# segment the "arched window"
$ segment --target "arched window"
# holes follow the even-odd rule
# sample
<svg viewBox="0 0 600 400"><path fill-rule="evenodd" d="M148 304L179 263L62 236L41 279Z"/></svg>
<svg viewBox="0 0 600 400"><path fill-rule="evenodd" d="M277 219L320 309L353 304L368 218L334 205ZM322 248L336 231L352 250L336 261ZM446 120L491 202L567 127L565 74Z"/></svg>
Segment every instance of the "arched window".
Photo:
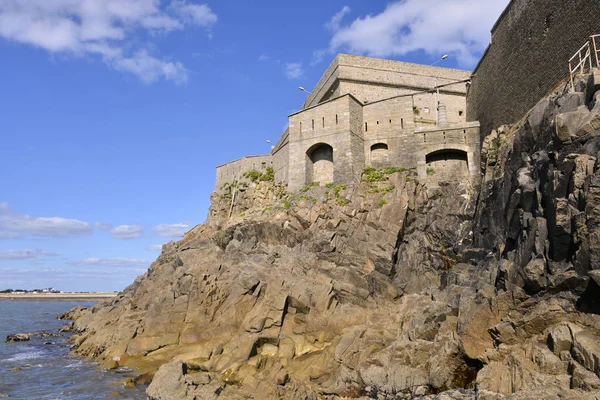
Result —
<svg viewBox="0 0 600 400"><path fill-rule="evenodd" d="M329 144L323 143L318 143L309 148L306 153L307 159L306 184L317 182L324 184L333 183L333 164L334 160L333 155L333 149Z"/></svg>
<svg viewBox="0 0 600 400"><path fill-rule="evenodd" d="M375 143L370 148L370 154L371 166L380 167L389 165L389 158L388 145L384 143Z"/></svg>
<svg viewBox="0 0 600 400"><path fill-rule="evenodd" d="M446 149L434 152L433 152L426 155L426 161L427 167L426 171L429 178L438 182L441 181L449 181L464 180L469 178L468 159L467 154L465 151L454 149Z"/></svg>

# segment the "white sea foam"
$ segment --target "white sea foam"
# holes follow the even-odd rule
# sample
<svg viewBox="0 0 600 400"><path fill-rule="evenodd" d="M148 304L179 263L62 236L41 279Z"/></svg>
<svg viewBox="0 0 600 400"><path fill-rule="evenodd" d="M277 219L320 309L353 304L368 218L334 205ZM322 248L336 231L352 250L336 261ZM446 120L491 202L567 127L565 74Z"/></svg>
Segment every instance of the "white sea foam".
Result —
<svg viewBox="0 0 600 400"><path fill-rule="evenodd" d="M41 351L30 351L32 352L27 352L19 353L10 358L0 360L0 363L9 363L19 361L29 360L43 357L44 355L45 354Z"/></svg>
<svg viewBox="0 0 600 400"><path fill-rule="evenodd" d="M72 363L67 365L66 368L71 369L79 369L83 364L84 363L80 361L76 361L78 362Z"/></svg>

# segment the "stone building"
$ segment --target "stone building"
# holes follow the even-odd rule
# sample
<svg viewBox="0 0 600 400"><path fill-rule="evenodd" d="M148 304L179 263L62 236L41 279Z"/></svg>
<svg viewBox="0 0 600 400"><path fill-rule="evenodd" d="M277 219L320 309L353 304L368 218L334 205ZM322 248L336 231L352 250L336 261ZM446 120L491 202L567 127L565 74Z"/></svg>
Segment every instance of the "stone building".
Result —
<svg viewBox="0 0 600 400"><path fill-rule="evenodd" d="M468 91L468 120L475 120L481 123L482 140L494 129L504 124L512 124L520 120L539 100L551 92L561 81L569 76L568 61L587 40L591 35L600 34L600 1L591 0L511 0L491 30L491 42L473 72L472 81Z"/></svg>
<svg viewBox="0 0 600 400"><path fill-rule="evenodd" d="M216 188L241 176L250 169L262 170L273 167L276 181L287 183L289 191L296 191L313 182L351 184L358 181L366 166L380 167L391 166L415 168L421 178L433 182L444 180L469 180L473 182L479 178L479 122L466 122L466 86L471 72L466 71L358 56L339 54L325 72L299 111L289 115L289 125L270 154L243 158L218 166Z"/></svg>

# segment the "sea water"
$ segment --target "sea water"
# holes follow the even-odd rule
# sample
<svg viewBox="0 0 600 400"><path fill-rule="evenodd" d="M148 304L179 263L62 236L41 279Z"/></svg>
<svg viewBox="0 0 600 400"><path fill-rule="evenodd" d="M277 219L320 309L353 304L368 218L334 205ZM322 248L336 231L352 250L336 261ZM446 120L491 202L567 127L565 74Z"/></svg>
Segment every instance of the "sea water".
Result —
<svg viewBox="0 0 600 400"><path fill-rule="evenodd" d="M10 399L44 400L51 399L83 400L88 399L146 399L145 387L125 388L122 382L133 373L127 370L113 371L102 370L98 365L88 360L72 355L69 350L68 334L64 333L59 337L47 337L35 336L26 342L5 343L5 337L10 334L45 331L55 332L68 322L55 319L58 315L78 305L91 306L94 302L50 301L0 301L0 400L5 394Z"/></svg>

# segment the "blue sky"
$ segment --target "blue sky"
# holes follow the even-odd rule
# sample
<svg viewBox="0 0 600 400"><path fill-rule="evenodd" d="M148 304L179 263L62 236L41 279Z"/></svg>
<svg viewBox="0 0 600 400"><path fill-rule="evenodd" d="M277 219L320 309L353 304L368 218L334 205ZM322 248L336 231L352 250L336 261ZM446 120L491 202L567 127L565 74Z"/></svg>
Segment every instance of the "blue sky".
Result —
<svg viewBox="0 0 600 400"><path fill-rule="evenodd" d="M266 153L285 128L288 114L300 108L305 96L297 87L312 88L338 51L429 64L448 54L443 66L472 70L489 41L489 30L506 5L508 0L305 1L301 2L276 1L108 0L0 0L0 289L49 287L73 291L121 290L145 270L158 255L161 244L177 238L206 217L217 165L244 155Z"/></svg>

